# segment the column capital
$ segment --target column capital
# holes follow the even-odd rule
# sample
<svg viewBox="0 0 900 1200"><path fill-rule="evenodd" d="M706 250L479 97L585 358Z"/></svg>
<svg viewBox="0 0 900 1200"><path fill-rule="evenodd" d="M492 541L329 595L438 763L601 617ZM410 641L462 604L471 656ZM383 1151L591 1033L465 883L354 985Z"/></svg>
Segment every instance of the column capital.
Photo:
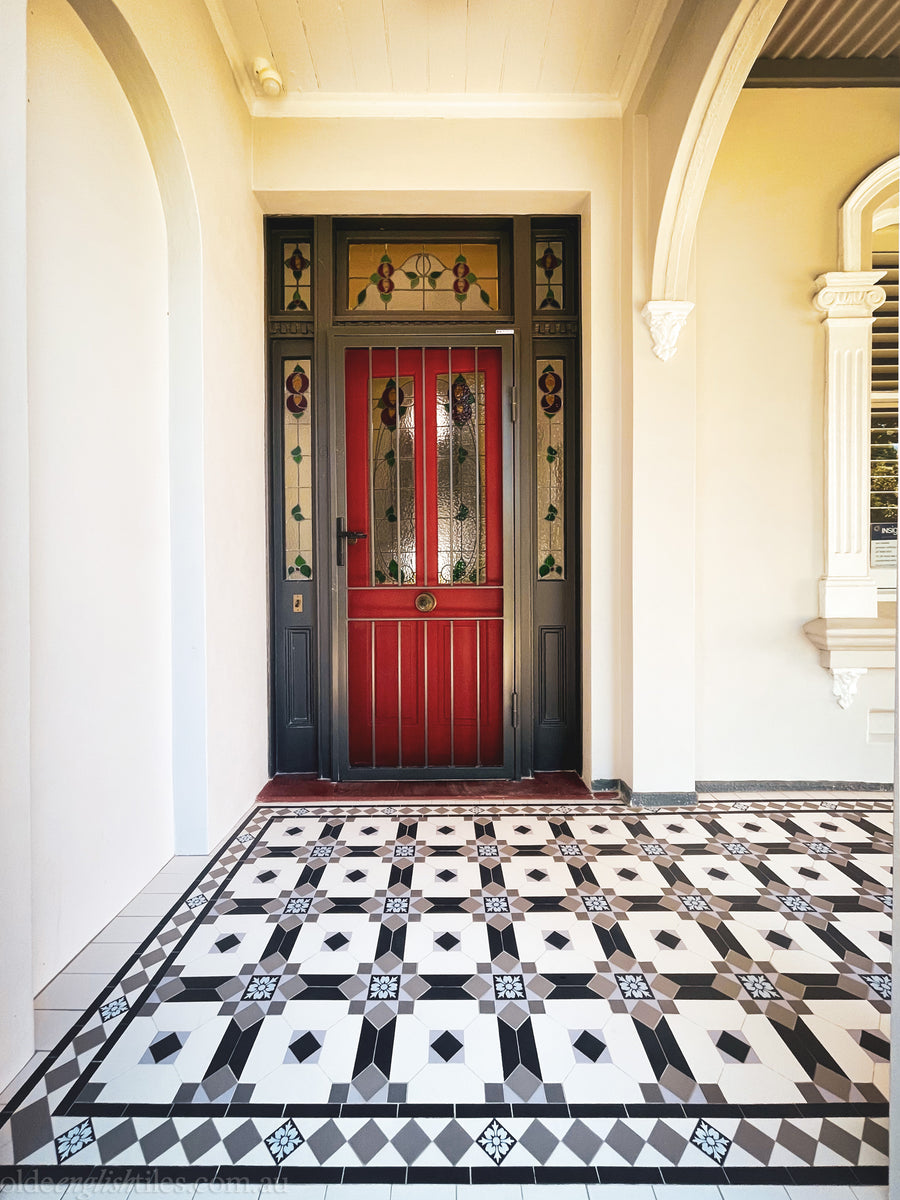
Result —
<svg viewBox="0 0 900 1200"><path fill-rule="evenodd" d="M650 332L653 343L653 352L662 362L668 362L676 352L678 338L694 305L693 302L670 300L650 300L643 307L641 314Z"/></svg>
<svg viewBox="0 0 900 1200"><path fill-rule="evenodd" d="M884 303L886 296L884 288L877 286L885 271L869 271L847 272L831 271L818 276L815 281L818 290L813 298L813 305L828 318L872 318L874 310Z"/></svg>

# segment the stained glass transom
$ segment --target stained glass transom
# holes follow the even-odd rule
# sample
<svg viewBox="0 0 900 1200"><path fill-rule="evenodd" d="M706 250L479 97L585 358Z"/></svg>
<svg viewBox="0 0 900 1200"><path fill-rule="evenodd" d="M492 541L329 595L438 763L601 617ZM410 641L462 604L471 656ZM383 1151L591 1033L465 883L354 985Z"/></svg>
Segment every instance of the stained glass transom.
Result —
<svg viewBox="0 0 900 1200"><path fill-rule="evenodd" d="M565 307L564 282L564 249L562 241L536 239L535 248L537 253L536 262L536 285L535 306L538 311L559 310Z"/></svg>
<svg viewBox="0 0 900 1200"><path fill-rule="evenodd" d="M409 584L416 582L416 496L415 461L416 443L414 379L403 375L396 377L373 378L372 382L370 452L371 476L371 523L372 582L376 585Z"/></svg>
<svg viewBox="0 0 900 1200"><path fill-rule="evenodd" d="M311 243L302 241L286 241L282 244L283 254L283 310L306 312L311 310L312 301L311 292Z"/></svg>
<svg viewBox="0 0 900 1200"><path fill-rule="evenodd" d="M564 362L560 359L538 359L536 364L537 478L537 553L538 575L540 579L564 579L565 517L564 494L565 485L564 380Z"/></svg>
<svg viewBox="0 0 900 1200"><path fill-rule="evenodd" d="M312 467L312 401L309 358L285 359L283 364L284 380L284 502L286 578L293 580L313 578Z"/></svg>
<svg viewBox="0 0 900 1200"><path fill-rule="evenodd" d="M442 311L449 312L498 311L499 256L497 243L350 243L348 250L349 283L348 306L353 311L390 312Z"/></svg>
<svg viewBox="0 0 900 1200"><path fill-rule="evenodd" d="M486 515L485 510L485 388L483 371L438 374L436 394L437 463L438 577L441 583L482 583L485 578Z"/></svg>

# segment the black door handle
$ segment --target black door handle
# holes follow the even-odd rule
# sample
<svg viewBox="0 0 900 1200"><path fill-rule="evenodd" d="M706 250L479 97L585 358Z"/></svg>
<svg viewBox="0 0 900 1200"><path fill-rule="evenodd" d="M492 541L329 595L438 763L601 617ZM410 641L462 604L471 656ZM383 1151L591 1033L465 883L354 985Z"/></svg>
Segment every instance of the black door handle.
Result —
<svg viewBox="0 0 900 1200"><path fill-rule="evenodd" d="M339 517L336 521L337 543L337 549L336 560L338 566L345 566L345 552L344 545L345 541L352 545L356 544L357 540L365 540L367 537L367 533L363 531L352 531L344 529L344 519Z"/></svg>

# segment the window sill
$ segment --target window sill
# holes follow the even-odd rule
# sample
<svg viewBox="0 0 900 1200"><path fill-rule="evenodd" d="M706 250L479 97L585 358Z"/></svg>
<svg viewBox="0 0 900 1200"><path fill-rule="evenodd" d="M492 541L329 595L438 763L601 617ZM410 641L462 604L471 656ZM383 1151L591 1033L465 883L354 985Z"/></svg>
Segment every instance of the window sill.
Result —
<svg viewBox="0 0 900 1200"><path fill-rule="evenodd" d="M879 602L877 618L818 618L803 625L803 633L818 651L820 663L827 670L870 669L892 669L895 664L897 602Z"/></svg>

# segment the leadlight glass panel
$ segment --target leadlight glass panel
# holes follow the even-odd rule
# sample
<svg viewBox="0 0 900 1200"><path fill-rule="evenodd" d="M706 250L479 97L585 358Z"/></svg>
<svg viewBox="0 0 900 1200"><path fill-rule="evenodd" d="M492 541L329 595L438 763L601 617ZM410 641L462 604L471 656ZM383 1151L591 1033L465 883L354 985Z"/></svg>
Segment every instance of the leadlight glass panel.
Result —
<svg viewBox="0 0 900 1200"><path fill-rule="evenodd" d="M311 311L311 245L309 241L290 240L282 243L283 255L283 296L282 303L284 311L307 312Z"/></svg>
<svg viewBox="0 0 900 1200"><path fill-rule="evenodd" d="M310 358L291 358L283 361L284 395L284 499L286 578L293 580L311 579L313 574L312 469L312 427L310 375Z"/></svg>
<svg viewBox="0 0 900 1200"><path fill-rule="evenodd" d="M538 311L556 311L565 308L564 281L564 247L562 241L537 238L535 242L536 256L536 281L535 306Z"/></svg>
<svg viewBox="0 0 900 1200"><path fill-rule="evenodd" d="M497 243L383 243L360 242L348 244L348 308L353 311L380 312L456 312L499 311L499 256Z"/></svg>
<svg viewBox="0 0 900 1200"><path fill-rule="evenodd" d="M399 381L394 377L372 379L370 453L371 475L371 534L372 580L374 585L416 583L415 406L414 379L409 376L400 376Z"/></svg>
<svg viewBox="0 0 900 1200"><path fill-rule="evenodd" d="M486 566L485 517L485 385L483 372L452 372L437 375L436 412L437 436L437 460L438 578L440 583L484 583Z"/></svg>
<svg viewBox="0 0 900 1200"><path fill-rule="evenodd" d="M537 389L537 553L538 575L540 579L565 579L565 504L564 362L560 359L538 359L536 363Z"/></svg>

